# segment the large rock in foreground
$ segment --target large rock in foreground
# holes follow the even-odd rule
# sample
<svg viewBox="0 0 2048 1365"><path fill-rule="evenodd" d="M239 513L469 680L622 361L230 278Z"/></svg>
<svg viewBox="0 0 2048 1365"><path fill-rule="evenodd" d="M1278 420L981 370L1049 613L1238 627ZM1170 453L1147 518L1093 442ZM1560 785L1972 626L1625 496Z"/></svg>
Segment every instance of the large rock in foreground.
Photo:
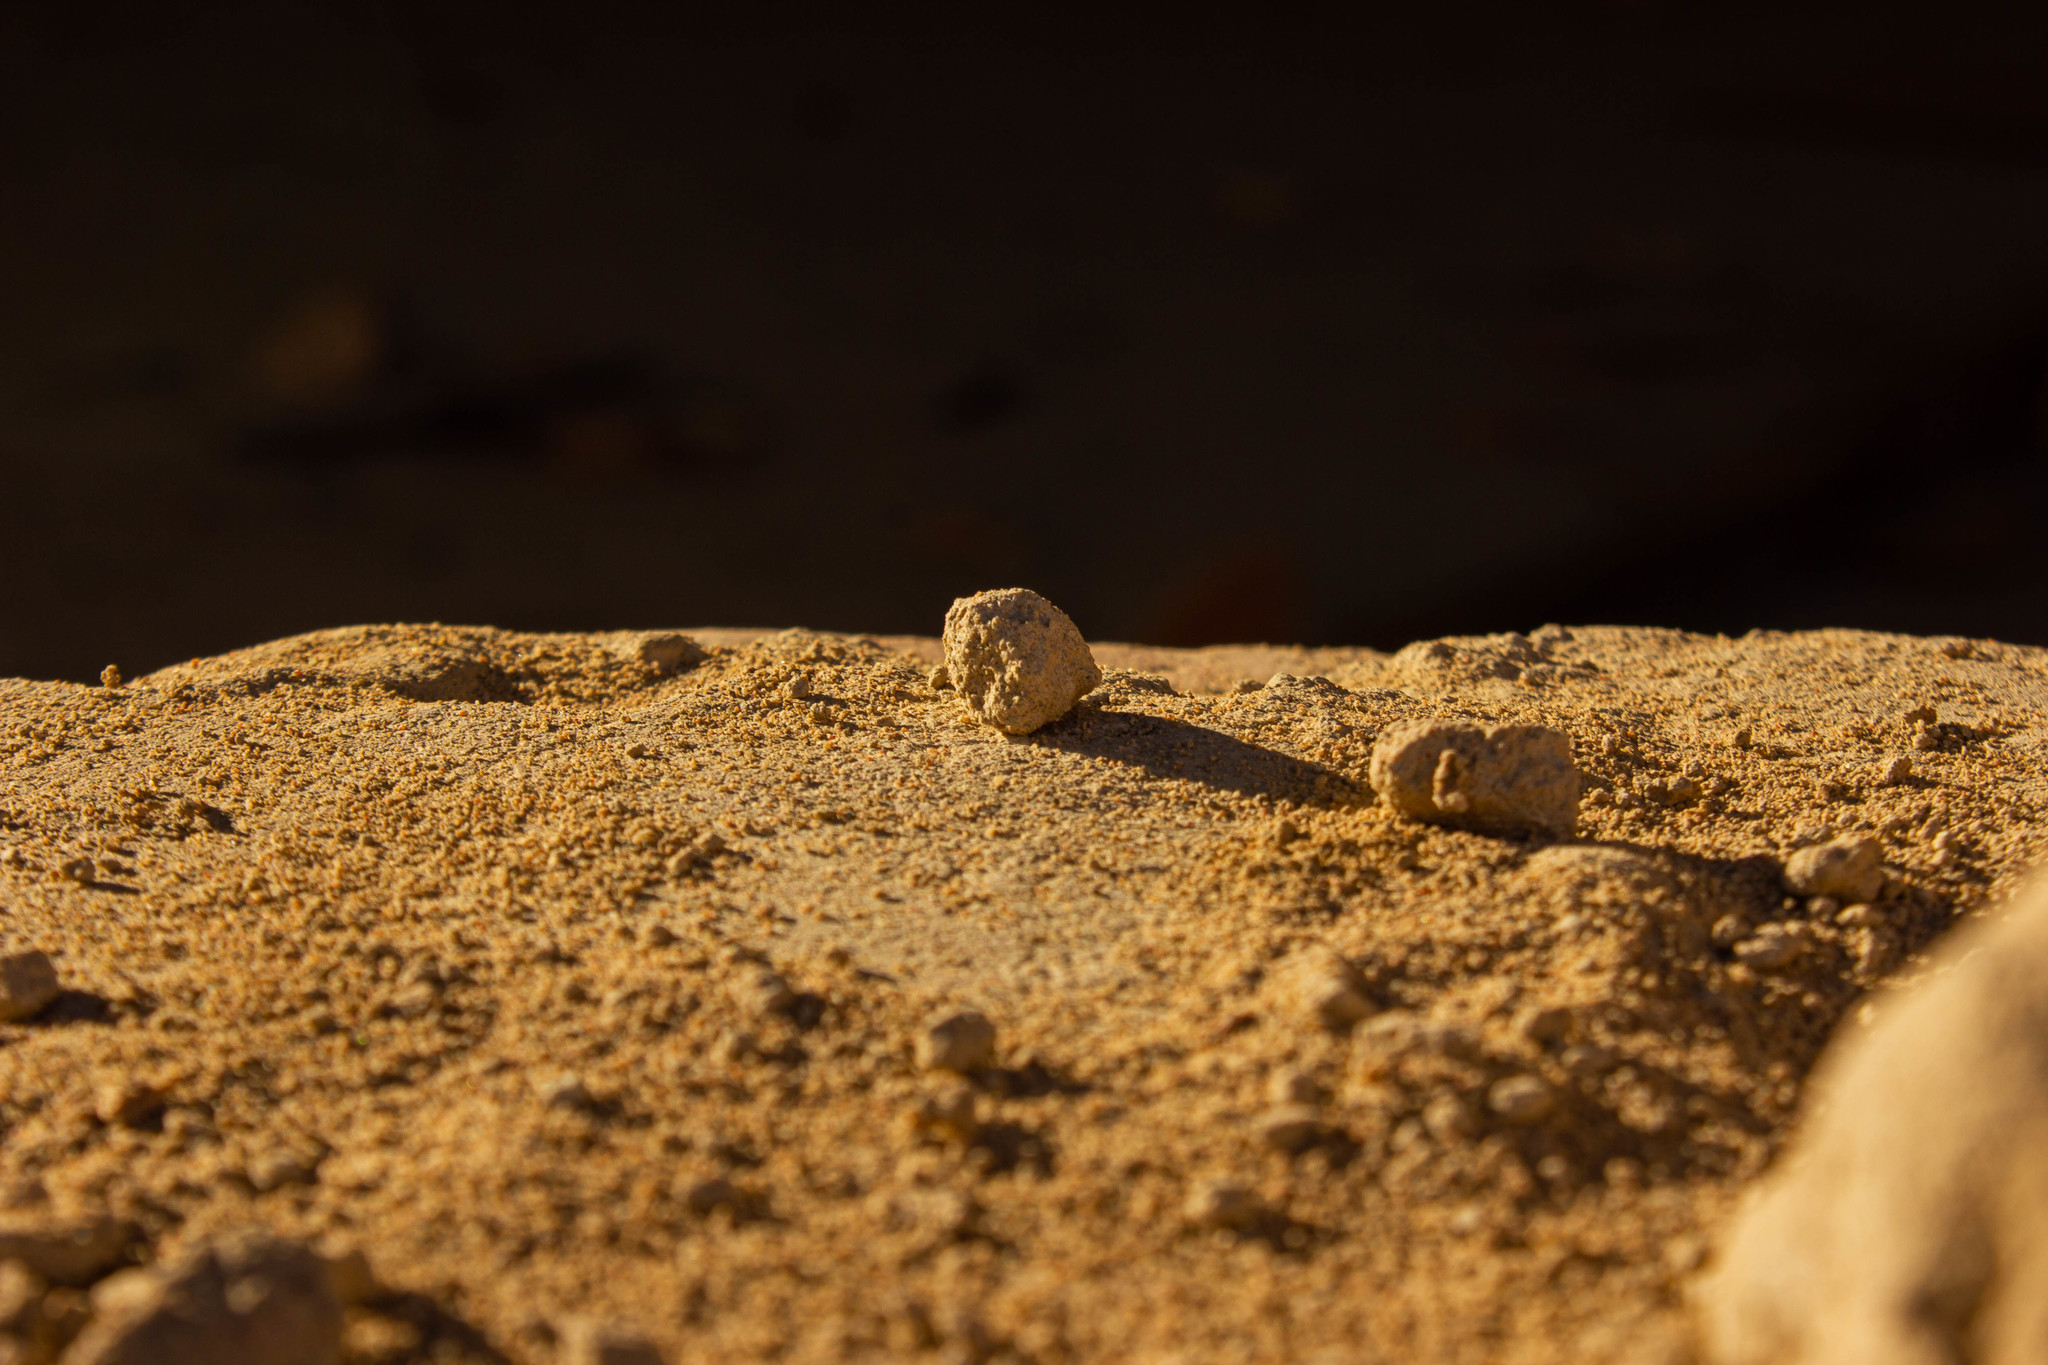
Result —
<svg viewBox="0 0 2048 1365"><path fill-rule="evenodd" d="M2033 888L2010 919L1960 939L1946 951L1947 972L1884 1011L1868 1031L1846 1041L1823 1069L1810 1103L1808 1125L1728 1238L1721 1264L1701 1285L1702 1315L1713 1365L2035 1365L2048 1359L2048 882Z"/></svg>

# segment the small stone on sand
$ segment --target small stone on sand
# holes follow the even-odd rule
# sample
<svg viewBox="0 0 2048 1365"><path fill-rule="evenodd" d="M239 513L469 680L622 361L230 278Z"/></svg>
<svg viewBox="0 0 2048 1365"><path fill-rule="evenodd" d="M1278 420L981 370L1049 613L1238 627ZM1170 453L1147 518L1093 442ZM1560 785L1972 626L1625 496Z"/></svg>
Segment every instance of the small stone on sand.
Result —
<svg viewBox="0 0 2048 1365"><path fill-rule="evenodd" d="M1782 924L1766 924L1753 935L1734 944L1732 950L1737 960L1755 970L1776 971L1788 967L1798 960L1803 951L1803 940Z"/></svg>
<svg viewBox="0 0 2048 1365"><path fill-rule="evenodd" d="M1555 1094L1547 1083L1535 1076L1519 1075L1506 1078L1493 1084L1488 1091L1488 1107L1508 1123L1525 1125L1539 1122L1550 1114L1555 1106Z"/></svg>
<svg viewBox="0 0 2048 1365"><path fill-rule="evenodd" d="M1311 950L1288 974L1287 992L1298 1011L1316 1023L1331 1030L1343 1030L1372 1015L1375 1011L1361 974L1333 950Z"/></svg>
<svg viewBox="0 0 2048 1365"><path fill-rule="evenodd" d="M946 1070L965 1073L988 1066L993 1063L997 1034L994 1024L978 1011L964 1010L950 1014L930 1024L918 1037L916 1043L916 1060L920 1068L926 1070Z"/></svg>
<svg viewBox="0 0 2048 1365"><path fill-rule="evenodd" d="M31 950L0 957L0 1022L14 1022L32 1017L53 1002L61 992L55 968L48 956L40 950Z"/></svg>
<svg viewBox="0 0 2048 1365"><path fill-rule="evenodd" d="M167 1098L161 1089L137 1078L111 1079L100 1086L95 1095L95 1114L103 1124L138 1128L163 1111Z"/></svg>
<svg viewBox="0 0 2048 1365"><path fill-rule="evenodd" d="M1237 1184L1225 1181L1214 1181L1201 1184L1191 1193L1183 1208L1183 1215L1187 1222L1197 1227L1216 1229L1243 1229L1256 1223L1266 1214L1262 1202L1252 1192Z"/></svg>
<svg viewBox="0 0 2048 1365"><path fill-rule="evenodd" d="M673 672L702 661L705 657L703 649L691 637L675 632L651 632L639 636L633 643L633 657L643 663L650 664L664 672Z"/></svg>
<svg viewBox="0 0 2048 1365"><path fill-rule="evenodd" d="M1796 851L1785 863L1784 882L1798 896L1828 896L1844 903L1873 901L1883 889L1882 851L1876 840L1865 836L1846 836Z"/></svg>
<svg viewBox="0 0 2048 1365"><path fill-rule="evenodd" d="M1431 721L1413 721L1388 728L1373 747L1369 770L1372 786L1397 812L1418 820L1504 835L1545 834L1568 838L1575 829L1582 780L1573 765L1569 737L1546 726L1520 725L1485 726Z"/></svg>
<svg viewBox="0 0 2048 1365"><path fill-rule="evenodd" d="M1101 683L1101 672L1078 628L1064 613L1040 595L1027 589L1014 588L991 591L956 600L946 615L943 635L948 676L972 712L982 721L1008 734L1027 734L1065 715L1081 697Z"/></svg>
<svg viewBox="0 0 2048 1365"><path fill-rule="evenodd" d="M540 1098L547 1107L574 1110L587 1109L592 1104L592 1097L580 1076L573 1074L563 1074L553 1078L540 1087Z"/></svg>

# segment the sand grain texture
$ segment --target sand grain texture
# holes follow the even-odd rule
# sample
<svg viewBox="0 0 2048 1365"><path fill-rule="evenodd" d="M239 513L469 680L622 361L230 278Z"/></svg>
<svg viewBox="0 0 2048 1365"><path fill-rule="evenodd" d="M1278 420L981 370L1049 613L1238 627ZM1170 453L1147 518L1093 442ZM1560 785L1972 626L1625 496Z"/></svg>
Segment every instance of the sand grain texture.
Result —
<svg viewBox="0 0 2048 1365"><path fill-rule="evenodd" d="M169 1262L238 1227L363 1246L382 1290L347 1309L345 1360L558 1360L581 1322L613 1323L676 1360L1596 1361L1680 1358L1682 1284L1711 1249L1710 1232L1789 1132L1807 1070L1844 1015L1922 969L1924 947L2009 889L2042 851L2048 655L1998 644L1847 633L1709 638L1653 630L1560 629L1371 651L1093 649L1105 681L1066 716L1021 739L999 735L926 679L938 642L701 630L702 657L657 635L539 636L446 627L369 627L298 637L102 688L0 681L0 951L49 953L62 989L31 1018L0 1024L0 1220L9 1228L120 1226L122 1256ZM1366 783L1373 740L1391 724L1427 719L1562 730L1585 785L1575 839L1493 837L1402 819ZM1787 894L1784 858L1848 833L1878 840L1885 879L1867 905ZM929 1029L969 1010L993 1026L940 1067ZM49 1311L77 1327L78 1289L51 1289Z"/></svg>

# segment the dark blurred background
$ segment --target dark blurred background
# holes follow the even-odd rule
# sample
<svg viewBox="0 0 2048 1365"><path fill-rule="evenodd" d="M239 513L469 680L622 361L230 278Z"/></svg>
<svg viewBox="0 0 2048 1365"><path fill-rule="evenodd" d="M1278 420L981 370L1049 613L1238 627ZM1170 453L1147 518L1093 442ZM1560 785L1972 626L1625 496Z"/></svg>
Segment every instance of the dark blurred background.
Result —
<svg viewBox="0 0 2048 1365"><path fill-rule="evenodd" d="M1101 640L1368 642L1587 619L1723 630L1839 624L2048 642L2048 5L1611 2L1292 9L1186 4L1169 11L944 5L11 4L0 18L0 673L90 679L335 623L433 619L549 629L725 623L933 633L955 593L1018 582L1041 588Z"/></svg>

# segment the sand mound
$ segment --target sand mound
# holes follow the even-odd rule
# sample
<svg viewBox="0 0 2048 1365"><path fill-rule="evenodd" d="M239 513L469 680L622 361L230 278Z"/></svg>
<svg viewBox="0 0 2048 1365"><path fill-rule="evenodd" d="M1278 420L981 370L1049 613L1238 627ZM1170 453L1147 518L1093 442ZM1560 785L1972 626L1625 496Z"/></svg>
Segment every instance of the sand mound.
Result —
<svg viewBox="0 0 2048 1365"><path fill-rule="evenodd" d="M1861 996L1915 975L1932 940L2013 882L2042 851L2048 656L2034 649L1850 633L1713 638L1598 628L1370 651L1093 649L1106 680L1066 717L1012 740L928 680L937 642L695 631L705 656L642 636L530 636L482 629L383 627L321 632L103 688L0 682L0 953L48 953L61 990L31 1018L0 1025L0 1221L23 1246L61 1247L55 1228L100 1229L88 1279L244 1229L365 1248L382 1289L347 1308L346 1360L547 1360L585 1354L593 1321L682 1360L1083 1360L1584 1361L1677 1350L1681 1284L1706 1254L1708 1232L1786 1136L1808 1067ZM1556 727L1585 782L1575 840L1507 839L1404 820L1372 795L1366 765L1383 729L1418 719ZM1884 878L1868 904L1790 894L1783 862L1798 849L1856 833L1879 841ZM56 1285L35 1320L75 1333L92 1315L78 1285Z"/></svg>

